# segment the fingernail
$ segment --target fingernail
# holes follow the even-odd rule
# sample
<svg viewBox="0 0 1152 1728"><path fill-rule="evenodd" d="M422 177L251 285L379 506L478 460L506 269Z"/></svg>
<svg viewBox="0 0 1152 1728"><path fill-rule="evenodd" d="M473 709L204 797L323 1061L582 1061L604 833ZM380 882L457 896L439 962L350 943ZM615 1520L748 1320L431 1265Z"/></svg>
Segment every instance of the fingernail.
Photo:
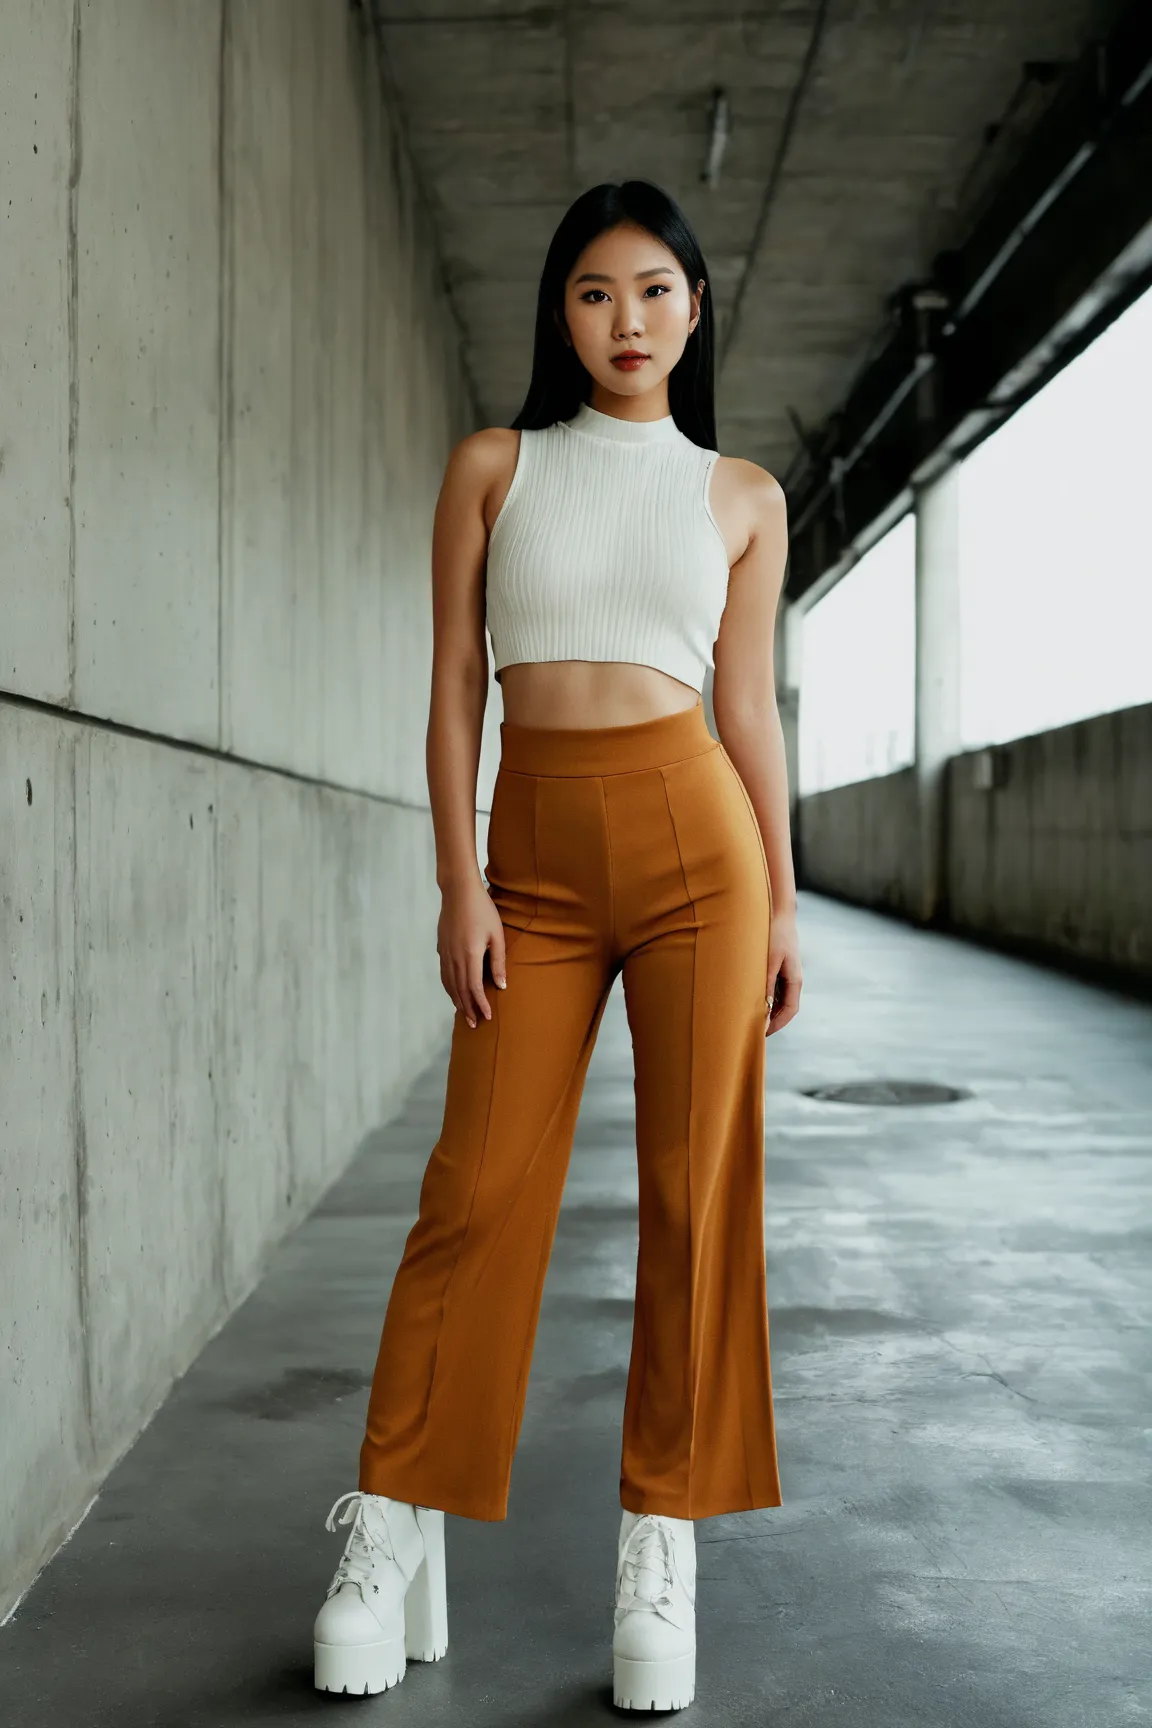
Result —
<svg viewBox="0 0 1152 1728"><path fill-rule="evenodd" d="M496 980L498 987L504 990L507 986L506 979L502 977Z"/></svg>
<svg viewBox="0 0 1152 1728"><path fill-rule="evenodd" d="M476 1022L472 1017L467 1017L467 1023L471 1028L475 1028Z"/></svg>

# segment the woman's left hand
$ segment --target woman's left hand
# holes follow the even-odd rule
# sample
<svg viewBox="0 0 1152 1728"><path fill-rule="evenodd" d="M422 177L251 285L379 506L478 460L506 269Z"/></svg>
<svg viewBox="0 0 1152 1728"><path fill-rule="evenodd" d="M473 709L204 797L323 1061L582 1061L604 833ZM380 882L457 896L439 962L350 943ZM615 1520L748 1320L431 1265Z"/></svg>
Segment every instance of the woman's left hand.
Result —
<svg viewBox="0 0 1152 1728"><path fill-rule="evenodd" d="M796 918L794 913L774 913L771 923L766 999L765 1036L779 1031L795 1017L799 1007L802 979Z"/></svg>

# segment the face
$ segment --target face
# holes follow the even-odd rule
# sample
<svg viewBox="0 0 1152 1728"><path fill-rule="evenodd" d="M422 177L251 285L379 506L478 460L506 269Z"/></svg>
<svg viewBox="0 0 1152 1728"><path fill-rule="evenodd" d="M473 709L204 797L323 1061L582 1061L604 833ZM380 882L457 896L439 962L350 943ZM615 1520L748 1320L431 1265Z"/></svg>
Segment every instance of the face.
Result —
<svg viewBox="0 0 1152 1728"><path fill-rule="evenodd" d="M649 232L626 224L603 232L582 251L567 279L564 303L566 336L595 383L618 395L639 396L662 384L683 353L687 339L698 323L705 284L702 279L691 289L677 257ZM642 359L624 359L629 354L643 355Z"/></svg>

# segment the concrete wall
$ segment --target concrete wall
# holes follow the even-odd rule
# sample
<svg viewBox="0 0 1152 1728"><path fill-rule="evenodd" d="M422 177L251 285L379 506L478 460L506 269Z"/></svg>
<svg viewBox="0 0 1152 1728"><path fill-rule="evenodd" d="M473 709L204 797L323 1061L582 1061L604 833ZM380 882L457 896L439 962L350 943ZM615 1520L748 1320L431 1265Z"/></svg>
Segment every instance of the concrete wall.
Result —
<svg viewBox="0 0 1152 1728"><path fill-rule="evenodd" d="M172 1383L253 1282L269 1248L313 1203L450 1026L436 968L434 857L423 762L431 629L428 574L432 509L449 446L473 424L458 351L417 196L358 11L318 0L2 0L0 146L0 906L6 975L0 1002L0 1613L20 1593Z"/></svg>
<svg viewBox="0 0 1152 1728"><path fill-rule="evenodd" d="M914 769L906 768L893 774L824 791L799 800L798 845L801 878L807 887L911 916L919 891L919 839Z"/></svg>
<svg viewBox="0 0 1152 1728"><path fill-rule="evenodd" d="M1100 716L951 760L947 776L944 921L954 928L1108 969L1143 983L1152 982L1152 705ZM916 814L911 770L833 790L801 800L803 876L810 885L862 903L912 914L908 860L915 858Z"/></svg>
<svg viewBox="0 0 1152 1728"><path fill-rule="evenodd" d="M1012 742L989 753L970 753L952 760L949 775L949 916L957 927L1022 942L1152 980L1152 704L1105 715Z"/></svg>

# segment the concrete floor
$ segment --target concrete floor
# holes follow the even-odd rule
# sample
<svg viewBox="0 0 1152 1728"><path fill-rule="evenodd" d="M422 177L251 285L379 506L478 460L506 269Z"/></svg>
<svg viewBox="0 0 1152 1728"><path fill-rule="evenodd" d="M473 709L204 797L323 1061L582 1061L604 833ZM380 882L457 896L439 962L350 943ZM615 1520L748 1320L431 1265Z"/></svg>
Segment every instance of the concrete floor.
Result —
<svg viewBox="0 0 1152 1728"><path fill-rule="evenodd" d="M1113 1728L1152 1721L1148 1630L1152 1575L1148 1434L1152 1359L1152 1009L1025 964L809 897L804 901L805 1011L769 1048L768 1263L784 1507L700 1524L698 1723L799 1728ZM610 1004L589 1081L545 1301L507 1522L449 1521L451 1652L376 1701L328 1700L310 1690L310 1624L343 1543L322 1529L331 1500L351 1486L380 1318L442 1109L443 1063L421 1076L400 1119L375 1135L315 1215L280 1249L263 1284L209 1347L111 1477L86 1520L0 1634L0 1716L14 1728L215 1728L342 1717L444 1728L571 1728L612 1718L609 1659L620 1414L630 1330L635 1239L630 1050L619 991ZM799 1088L847 1079L891 1076L956 1082L973 1096L947 1106L873 1109L812 1101Z"/></svg>

